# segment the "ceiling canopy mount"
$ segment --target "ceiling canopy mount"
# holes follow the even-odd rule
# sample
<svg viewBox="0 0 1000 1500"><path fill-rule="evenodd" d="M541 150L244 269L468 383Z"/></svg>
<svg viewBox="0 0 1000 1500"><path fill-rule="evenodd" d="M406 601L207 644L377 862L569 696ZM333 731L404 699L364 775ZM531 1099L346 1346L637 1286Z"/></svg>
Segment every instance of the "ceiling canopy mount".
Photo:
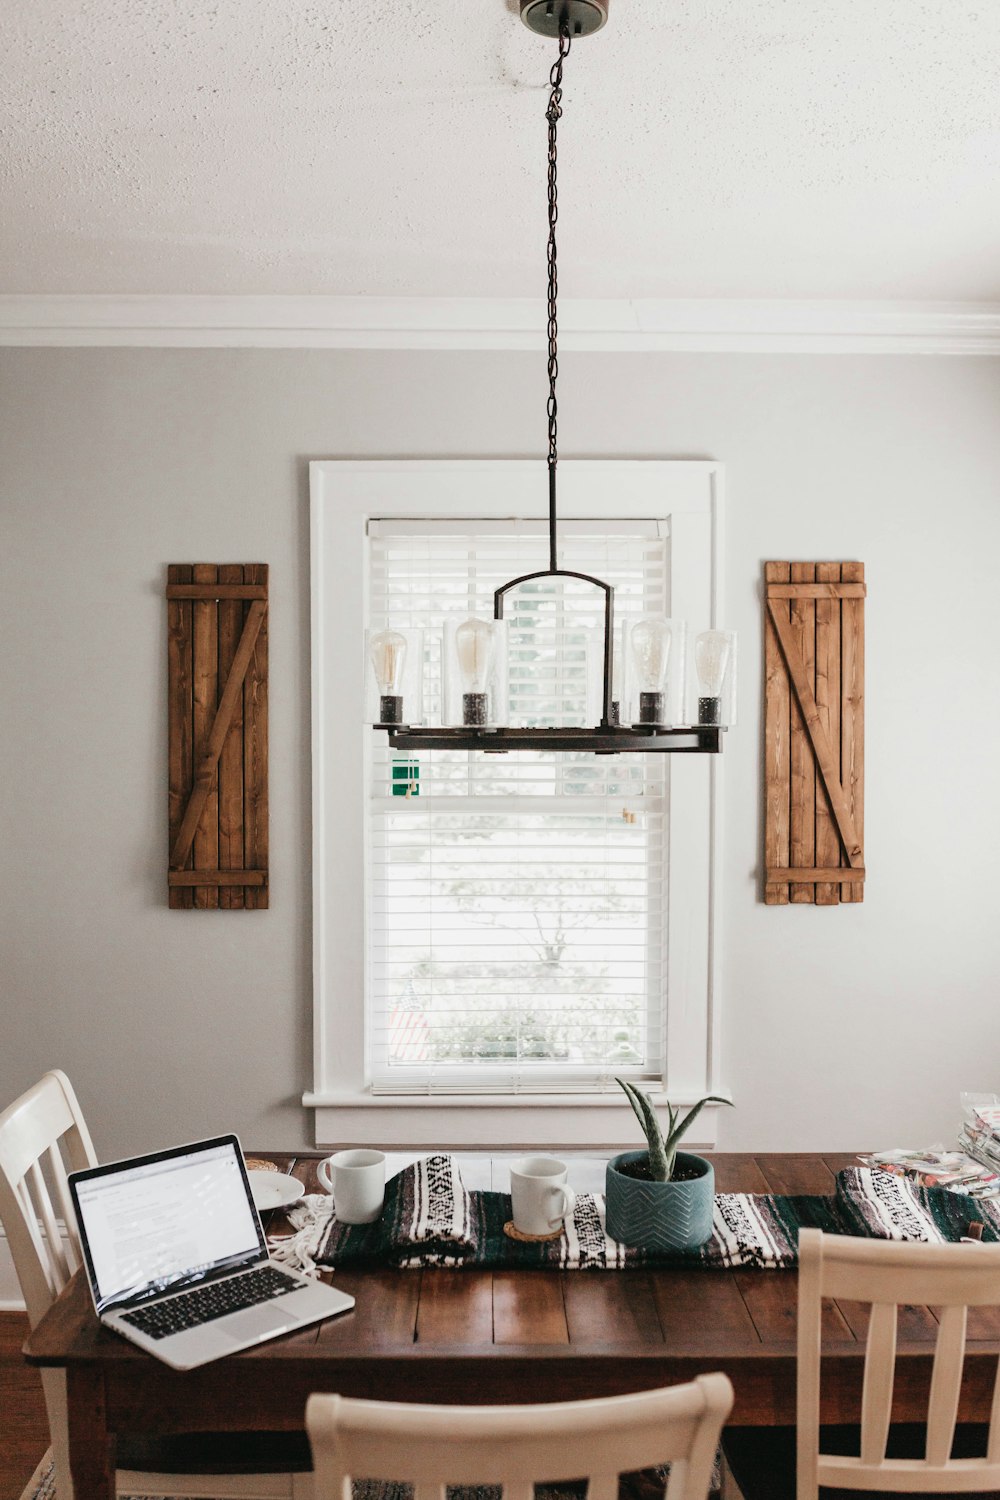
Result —
<svg viewBox="0 0 1000 1500"><path fill-rule="evenodd" d="M551 38L558 37L564 27L573 38L589 35L605 26L608 16L609 0L520 0L521 19L534 33Z"/></svg>

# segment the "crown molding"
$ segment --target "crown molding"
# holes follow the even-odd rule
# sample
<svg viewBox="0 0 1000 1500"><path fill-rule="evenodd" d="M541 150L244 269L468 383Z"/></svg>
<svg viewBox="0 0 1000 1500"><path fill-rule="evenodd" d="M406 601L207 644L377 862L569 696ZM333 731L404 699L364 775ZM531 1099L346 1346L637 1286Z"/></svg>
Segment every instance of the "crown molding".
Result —
<svg viewBox="0 0 1000 1500"><path fill-rule="evenodd" d="M207 295L38 295L0 294L0 345L74 347L121 346L213 348L288 348L459 351L464 350L544 350L545 305L541 299ZM560 341L562 349L598 352L841 353L960 355L1000 355L1000 303L984 302L594 299L563 299L560 308Z"/></svg>

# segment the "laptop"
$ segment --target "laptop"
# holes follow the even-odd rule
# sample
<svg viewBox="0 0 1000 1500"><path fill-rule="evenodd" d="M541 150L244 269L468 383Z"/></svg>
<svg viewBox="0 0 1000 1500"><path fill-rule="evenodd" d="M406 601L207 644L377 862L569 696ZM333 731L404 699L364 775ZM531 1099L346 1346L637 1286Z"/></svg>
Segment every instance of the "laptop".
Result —
<svg viewBox="0 0 1000 1500"><path fill-rule="evenodd" d="M290 1272L270 1260L236 1135L227 1135L70 1174L69 1181L95 1310L101 1322L177 1370L189 1369L351 1309L355 1299L316 1280Z"/></svg>

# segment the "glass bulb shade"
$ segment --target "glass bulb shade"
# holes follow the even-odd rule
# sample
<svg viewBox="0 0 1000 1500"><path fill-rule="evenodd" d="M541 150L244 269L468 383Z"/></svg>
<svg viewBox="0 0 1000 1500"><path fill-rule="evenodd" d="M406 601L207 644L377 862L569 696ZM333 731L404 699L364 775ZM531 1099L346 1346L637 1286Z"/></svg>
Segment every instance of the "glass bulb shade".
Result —
<svg viewBox="0 0 1000 1500"><path fill-rule="evenodd" d="M632 663L635 675L635 686L639 692L662 693L666 682L672 638L671 623L665 618L651 615L641 617L632 627L630 641Z"/></svg>
<svg viewBox="0 0 1000 1500"><path fill-rule="evenodd" d="M603 689L604 645L603 630L587 629L584 635L585 665L584 722L590 726L596 726L601 723L603 715Z"/></svg>
<svg viewBox="0 0 1000 1500"><path fill-rule="evenodd" d="M615 627L612 646L611 693L611 723L626 723L629 706L629 687L630 679L628 645L628 621L620 621ZM600 667L603 673L603 661Z"/></svg>
<svg viewBox="0 0 1000 1500"><path fill-rule="evenodd" d="M424 635L420 628L395 625L366 631L364 646L365 719L367 723L417 725L423 723L423 695L425 666Z"/></svg>
<svg viewBox="0 0 1000 1500"><path fill-rule="evenodd" d="M458 617L445 620L441 662L442 725L498 725L507 723L507 621Z"/></svg>
<svg viewBox="0 0 1000 1500"><path fill-rule="evenodd" d="M625 671L624 634L623 628L620 627L614 634L612 650L612 695L620 698L622 694Z"/></svg>
<svg viewBox="0 0 1000 1500"><path fill-rule="evenodd" d="M714 697L720 696L729 663L731 650L731 639L728 634L714 629L698 634L695 641L695 664L702 695Z"/></svg>
<svg viewBox="0 0 1000 1500"><path fill-rule="evenodd" d="M470 617L457 628L455 635L455 646L457 658L459 678L464 693L486 693L494 663L496 637L493 623Z"/></svg>
<svg viewBox="0 0 1000 1500"><path fill-rule="evenodd" d="M383 630L372 635L369 642L369 655L379 692L384 695L396 695L400 692L407 655L407 642L405 637L397 631Z"/></svg>

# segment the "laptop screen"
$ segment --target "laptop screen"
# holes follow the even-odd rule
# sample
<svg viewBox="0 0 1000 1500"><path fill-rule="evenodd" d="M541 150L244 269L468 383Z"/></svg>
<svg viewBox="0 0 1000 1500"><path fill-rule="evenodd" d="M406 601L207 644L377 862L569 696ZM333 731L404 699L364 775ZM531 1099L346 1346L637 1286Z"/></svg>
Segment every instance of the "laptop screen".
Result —
<svg viewBox="0 0 1000 1500"><path fill-rule="evenodd" d="M266 1253L235 1137L227 1137L72 1175L71 1184L97 1310L157 1293Z"/></svg>

